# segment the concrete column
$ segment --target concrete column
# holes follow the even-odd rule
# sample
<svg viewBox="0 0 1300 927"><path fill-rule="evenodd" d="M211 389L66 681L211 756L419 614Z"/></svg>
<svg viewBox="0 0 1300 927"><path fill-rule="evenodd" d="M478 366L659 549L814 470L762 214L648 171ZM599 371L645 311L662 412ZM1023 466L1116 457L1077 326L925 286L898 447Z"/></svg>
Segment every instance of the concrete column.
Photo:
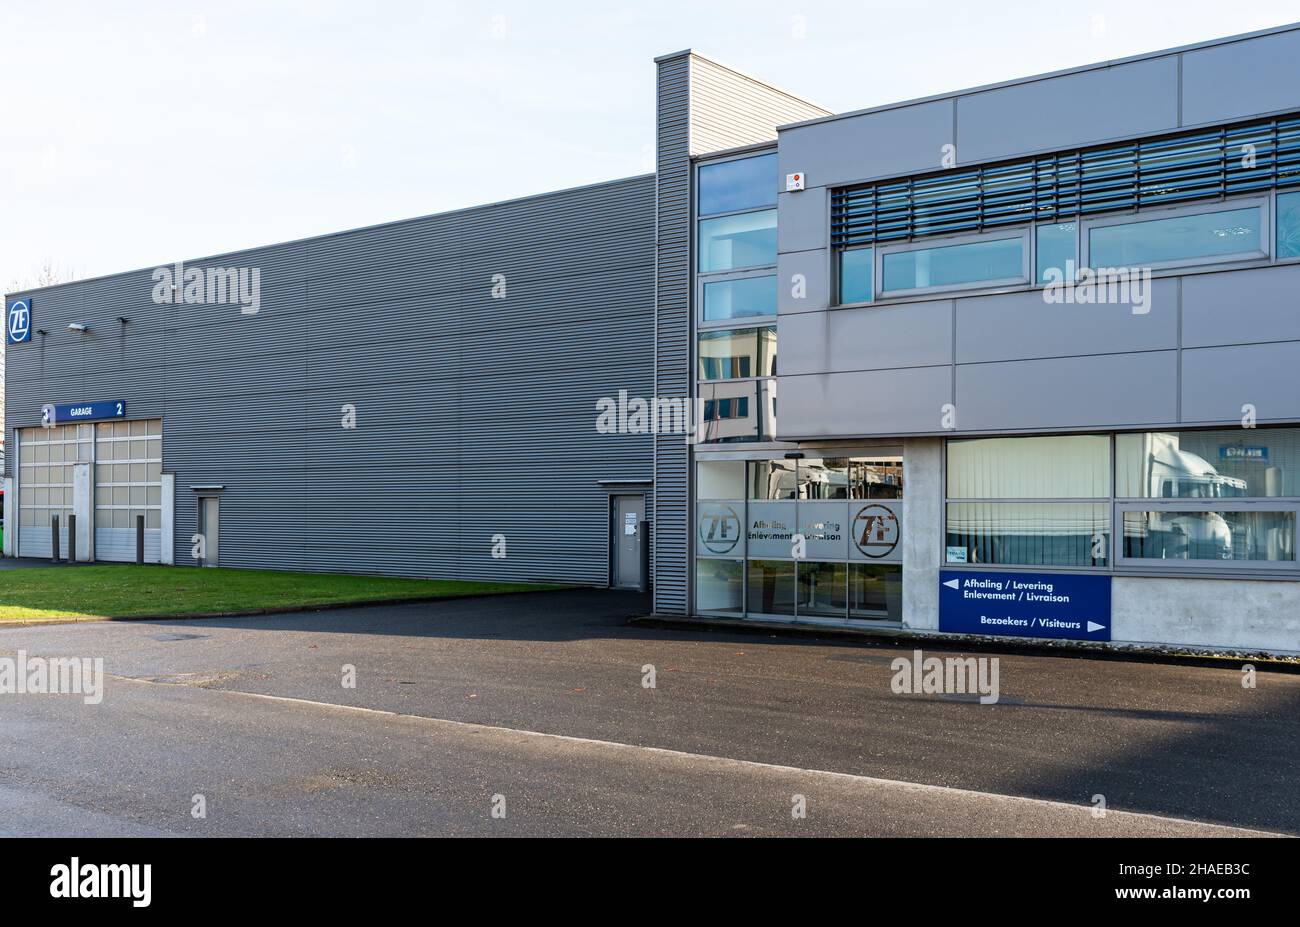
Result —
<svg viewBox="0 0 1300 927"><path fill-rule="evenodd" d="M904 486L902 528L903 563L903 626L919 630L938 630L938 601L943 502L942 467L943 440L938 438L906 439L903 444L904 468Z"/></svg>
<svg viewBox="0 0 1300 927"><path fill-rule="evenodd" d="M14 556L16 551L15 540L18 528L18 505L15 496L15 482L13 478L4 478L3 483L4 492L3 509L4 526L3 555L9 557Z"/></svg>
<svg viewBox="0 0 1300 927"><path fill-rule="evenodd" d="M167 565L174 565L174 500L175 478L174 474L162 473L161 479L160 556L160 563Z"/></svg>
<svg viewBox="0 0 1300 927"><path fill-rule="evenodd" d="M73 507L76 518L76 544L77 562L91 562L94 558L93 544L94 532L94 512L92 482L92 463L79 463L74 466L73 485Z"/></svg>

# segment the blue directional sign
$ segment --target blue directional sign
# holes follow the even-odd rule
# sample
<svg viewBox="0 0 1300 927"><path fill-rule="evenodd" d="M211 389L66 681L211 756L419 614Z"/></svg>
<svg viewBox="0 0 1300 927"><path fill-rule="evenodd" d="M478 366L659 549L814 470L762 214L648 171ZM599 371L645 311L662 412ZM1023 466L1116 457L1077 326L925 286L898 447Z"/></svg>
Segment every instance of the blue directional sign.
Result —
<svg viewBox="0 0 1300 927"><path fill-rule="evenodd" d="M21 298L12 300L7 303L5 316L6 338L6 344L14 344L30 341L32 330L32 313L31 308L32 302L30 298Z"/></svg>
<svg viewBox="0 0 1300 927"><path fill-rule="evenodd" d="M47 406L43 418L48 416L51 409L53 413L53 422L44 422L48 424L59 424L71 422L84 422L123 418L126 414L126 405L123 400L67 404Z"/></svg>
<svg viewBox="0 0 1300 927"><path fill-rule="evenodd" d="M1094 575L956 571L940 571L940 630L959 633L1098 641L1111 641L1111 577Z"/></svg>

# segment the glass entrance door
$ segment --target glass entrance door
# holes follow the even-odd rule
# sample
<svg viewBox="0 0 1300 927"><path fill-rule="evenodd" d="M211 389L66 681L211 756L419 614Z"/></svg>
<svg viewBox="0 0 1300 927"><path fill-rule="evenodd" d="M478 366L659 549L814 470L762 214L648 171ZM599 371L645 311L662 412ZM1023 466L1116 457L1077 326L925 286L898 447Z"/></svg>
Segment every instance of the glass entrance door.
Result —
<svg viewBox="0 0 1300 927"><path fill-rule="evenodd" d="M901 454L839 458L800 458L772 457L743 460L700 460L696 468L696 611L700 613L777 620L848 624L857 621L902 621L902 536L903 462Z"/></svg>

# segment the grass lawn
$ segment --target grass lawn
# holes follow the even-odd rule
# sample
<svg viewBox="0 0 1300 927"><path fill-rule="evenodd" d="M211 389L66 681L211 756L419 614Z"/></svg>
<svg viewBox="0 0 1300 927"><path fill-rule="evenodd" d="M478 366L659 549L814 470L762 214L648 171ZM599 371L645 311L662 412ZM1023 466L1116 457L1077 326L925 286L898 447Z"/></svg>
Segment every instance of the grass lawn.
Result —
<svg viewBox="0 0 1300 927"><path fill-rule="evenodd" d="M0 572L0 620L83 619L218 614L356 602L375 602L561 588L557 586L450 580L435 580L205 568L122 565L92 565L75 567L18 569Z"/></svg>

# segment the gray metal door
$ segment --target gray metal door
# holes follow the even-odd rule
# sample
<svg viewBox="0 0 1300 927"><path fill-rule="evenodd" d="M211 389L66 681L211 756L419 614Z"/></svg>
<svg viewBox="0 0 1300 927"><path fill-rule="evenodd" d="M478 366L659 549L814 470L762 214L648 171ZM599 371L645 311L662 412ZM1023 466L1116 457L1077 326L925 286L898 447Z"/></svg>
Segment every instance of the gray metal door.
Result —
<svg viewBox="0 0 1300 927"><path fill-rule="evenodd" d="M615 588L640 589L642 581L642 522L644 518L645 504L644 495L619 495L613 497L613 533L612 548L614 552L613 575Z"/></svg>
<svg viewBox="0 0 1300 927"><path fill-rule="evenodd" d="M202 526L206 555L203 562L204 567L215 567L219 565L219 498L214 496L201 498Z"/></svg>

